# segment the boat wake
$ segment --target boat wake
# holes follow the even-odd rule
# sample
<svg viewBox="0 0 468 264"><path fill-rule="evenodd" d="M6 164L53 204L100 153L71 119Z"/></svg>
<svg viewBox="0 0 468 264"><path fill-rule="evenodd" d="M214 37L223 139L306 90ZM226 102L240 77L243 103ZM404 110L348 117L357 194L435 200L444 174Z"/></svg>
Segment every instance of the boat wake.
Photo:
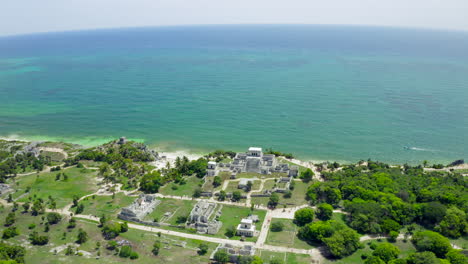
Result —
<svg viewBox="0 0 468 264"><path fill-rule="evenodd" d="M406 150L419 151L433 152L437 151L435 150L422 148L414 147L404 146L405 151Z"/></svg>

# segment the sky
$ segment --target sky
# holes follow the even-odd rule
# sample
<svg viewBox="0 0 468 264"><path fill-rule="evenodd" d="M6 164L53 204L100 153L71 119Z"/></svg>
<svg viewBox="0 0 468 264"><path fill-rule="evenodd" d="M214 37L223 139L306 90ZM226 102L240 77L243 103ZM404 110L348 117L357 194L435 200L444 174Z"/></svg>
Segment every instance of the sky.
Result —
<svg viewBox="0 0 468 264"><path fill-rule="evenodd" d="M0 35L12 35L43 32L107 28L150 26L216 24L333 24L408 27L459 30L468 31L468 0L1 0L0 9Z"/></svg>

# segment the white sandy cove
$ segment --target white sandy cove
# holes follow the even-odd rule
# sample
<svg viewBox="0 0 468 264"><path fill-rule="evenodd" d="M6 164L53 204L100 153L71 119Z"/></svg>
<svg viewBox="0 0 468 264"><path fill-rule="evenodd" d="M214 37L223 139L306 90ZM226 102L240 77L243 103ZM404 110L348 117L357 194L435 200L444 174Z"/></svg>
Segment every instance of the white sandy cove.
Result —
<svg viewBox="0 0 468 264"><path fill-rule="evenodd" d="M174 166L176 158L178 157L183 158L181 157L185 156L190 160L194 160L198 159L204 155L199 154L195 154L184 151L177 151L173 152L158 152L160 158L163 158L158 160L150 163L158 169L165 167L168 161L172 166ZM161 157L166 157L164 158Z"/></svg>

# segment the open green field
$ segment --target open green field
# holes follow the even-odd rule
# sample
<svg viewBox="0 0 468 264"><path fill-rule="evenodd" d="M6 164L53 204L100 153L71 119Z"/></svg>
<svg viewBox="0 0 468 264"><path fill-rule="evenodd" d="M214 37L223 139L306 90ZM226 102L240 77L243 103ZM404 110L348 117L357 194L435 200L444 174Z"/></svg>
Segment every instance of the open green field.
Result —
<svg viewBox="0 0 468 264"><path fill-rule="evenodd" d="M47 157L47 156L50 157L52 162L58 162L62 161L65 157L62 153L58 152L45 151L41 151L40 156Z"/></svg>
<svg viewBox="0 0 468 264"><path fill-rule="evenodd" d="M286 204L286 207L293 207L309 203L306 199L306 192L308 187L310 183L305 183L301 181L295 181L295 185L294 189L290 198L285 198L283 193L278 193L280 198L278 207L282 207ZM252 197L252 202L255 204L259 204L264 206L268 205L269 197ZM265 182L263 190L272 189L276 184L273 180L269 180Z"/></svg>
<svg viewBox="0 0 468 264"><path fill-rule="evenodd" d="M187 183L183 184L169 183L161 188L160 187L159 193L166 195L183 196L192 196L196 188L200 188L203 184L203 179L198 178L195 176L188 176L190 177L185 177ZM176 189L172 189L174 188L174 185Z"/></svg>
<svg viewBox="0 0 468 264"><path fill-rule="evenodd" d="M209 250L207 254L203 256L198 256L197 252L197 248L201 241L171 236L163 234L159 239L155 233L133 229L121 234L115 239L116 241L125 240L129 241L132 246L132 250L139 254L139 258L135 260L118 257L115 252L104 248L108 241L104 240L96 223L90 221L78 219L76 228L72 229L67 229L68 219L64 219L59 223L55 225L51 225L49 232L44 232L44 225L41 220L42 216L31 216L29 213L23 214L16 212L17 218L15 226L19 229L20 235L16 237L8 239L8 243L22 245L26 247L25 263L43 263L47 264L72 263L164 263L187 263L196 264L209 262L209 256L216 246L216 244L205 242L209 246ZM43 246L34 246L29 244L28 239L28 235L33 231L38 231L40 235L47 235L50 239L48 244ZM77 240L78 229L81 228L86 231L89 237L88 241L81 245L73 243ZM66 256L64 250L68 244L71 244L75 250L84 250L84 256ZM153 244L158 238L162 244L159 257L154 256L151 252ZM6 215L10 212L10 207L0 209L0 218L4 219ZM28 225L33 223L37 226L33 229L28 229ZM98 250L101 256L99 260L96 259ZM182 241L186 243L185 247L176 246L182 244ZM99 250L96 246L97 241L101 244ZM0 233L6 228L1 225ZM55 249L57 252L56 256L54 253Z"/></svg>
<svg viewBox="0 0 468 264"><path fill-rule="evenodd" d="M161 202L155 209L152 213L148 214L145 219L149 221L153 221L155 219L162 223L168 223L173 225L177 225L176 219L180 216L184 216L184 217L188 216L196 203L196 201L184 200L173 199L165 198L158 198ZM172 214L168 217L164 217L165 212L169 212Z"/></svg>
<svg viewBox="0 0 468 264"><path fill-rule="evenodd" d="M229 182L229 183L225 190L227 193L231 193L235 191L237 191L246 192L242 189L239 189L238 187L239 181L231 181L233 182ZM260 188L261 182L260 180L254 180L253 183L251 190L257 190Z"/></svg>
<svg viewBox="0 0 468 264"><path fill-rule="evenodd" d="M100 216L104 214L109 217L116 218L122 207L125 207L131 204L137 197L128 196L121 193L116 193L114 198L111 196L99 196L97 195L88 197L79 202L84 205L84 209L83 214L88 215Z"/></svg>
<svg viewBox="0 0 468 264"><path fill-rule="evenodd" d="M384 239L380 241L376 240L368 240L362 243L366 246L362 249L358 249L355 253L350 256L338 260L334 260L326 259L324 263L327 264L356 264L364 262L360 255L366 253L371 255L373 251L369 246L370 241L374 241L378 244L388 242ZM392 244L396 245L400 250L399 258L405 258L416 251L413 245L410 241L404 242L401 240L396 240L398 241Z"/></svg>
<svg viewBox="0 0 468 264"><path fill-rule="evenodd" d="M255 254L262 258L264 264L269 264L271 260L276 259L278 259L282 261L282 263L289 264L308 264L313 263L311 257L308 255L302 254L298 254L282 252L276 252L264 250L258 250Z"/></svg>
<svg viewBox="0 0 468 264"><path fill-rule="evenodd" d="M313 247L306 242L299 239L296 234L299 227L294 224L292 219L272 218L272 224L278 222L283 223L284 227L283 231L277 232L268 231L268 235L266 240L266 244L270 245L290 247L304 249L309 249Z"/></svg>
<svg viewBox="0 0 468 264"><path fill-rule="evenodd" d="M93 170L73 167L56 172L51 172L21 176L16 181L16 187L17 191L12 196L20 202L24 202L28 201L28 197L33 197L34 195L45 200L51 195L56 200L57 208L61 208L72 202L73 196L81 197L94 192L98 190L96 178L97 171ZM68 176L68 180L61 179L57 181L55 179L58 172L64 173ZM28 187L30 187L30 191L26 193Z"/></svg>
<svg viewBox="0 0 468 264"><path fill-rule="evenodd" d="M213 181L214 177L205 177L205 182L202 187L202 190L208 192L213 192L221 190L223 183L225 180L229 180L232 173L223 171L221 173L220 171L218 175L221 179L221 185L220 185L216 187L213 186Z"/></svg>
<svg viewBox="0 0 468 264"><path fill-rule="evenodd" d="M222 223L222 227L221 228L216 236L219 237L225 238L225 234L228 227L233 226L237 227L238 224L240 224L241 219L246 217L251 214L258 215L260 221L256 225L256 230L260 230L262 224L266 214L266 210L256 210L252 211L247 207L241 207L229 205L223 205L222 213L219 219ZM247 241L256 241L256 237L251 238L246 238ZM242 237L236 236L230 239L238 240Z"/></svg>

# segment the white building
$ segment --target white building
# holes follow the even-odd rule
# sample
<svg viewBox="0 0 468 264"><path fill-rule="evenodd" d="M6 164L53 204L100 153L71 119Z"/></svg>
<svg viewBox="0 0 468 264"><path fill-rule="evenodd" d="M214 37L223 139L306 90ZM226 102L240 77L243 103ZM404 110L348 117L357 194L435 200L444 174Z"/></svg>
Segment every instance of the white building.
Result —
<svg viewBox="0 0 468 264"><path fill-rule="evenodd" d="M217 167L217 163L214 161L210 161L208 162L207 171L207 176L216 176L218 172Z"/></svg>
<svg viewBox="0 0 468 264"><path fill-rule="evenodd" d="M240 221L242 222L237 226L237 230L236 234L240 236L253 237L256 229L255 224L253 224L253 220L252 219L244 218Z"/></svg>

